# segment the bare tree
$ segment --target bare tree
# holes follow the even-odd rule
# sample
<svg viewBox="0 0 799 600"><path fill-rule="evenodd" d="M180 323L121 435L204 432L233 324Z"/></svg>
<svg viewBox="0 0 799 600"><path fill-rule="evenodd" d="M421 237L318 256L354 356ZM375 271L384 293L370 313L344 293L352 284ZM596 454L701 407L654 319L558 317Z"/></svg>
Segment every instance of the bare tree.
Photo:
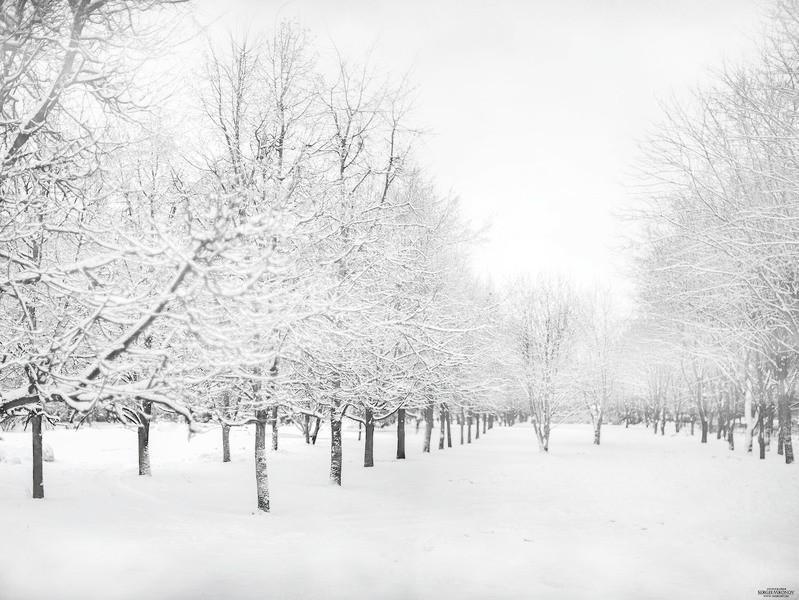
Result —
<svg viewBox="0 0 799 600"><path fill-rule="evenodd" d="M547 275L534 280L519 280L511 291L507 327L518 365L517 377L527 397L539 448L543 452L548 452L553 420L569 412L572 389L572 375L567 372L574 347L576 310L576 297L570 283L562 277Z"/></svg>

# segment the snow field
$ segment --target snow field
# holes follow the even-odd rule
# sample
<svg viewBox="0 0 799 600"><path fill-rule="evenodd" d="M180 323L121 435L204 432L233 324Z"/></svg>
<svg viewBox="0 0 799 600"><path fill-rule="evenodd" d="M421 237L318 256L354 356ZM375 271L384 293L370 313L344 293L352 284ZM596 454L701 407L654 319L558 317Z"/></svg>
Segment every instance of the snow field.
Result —
<svg viewBox="0 0 799 600"><path fill-rule="evenodd" d="M343 488L327 484L329 440L324 429L316 446L306 446L295 428L281 428L280 450L268 453L272 514L256 514L251 429L231 431L232 463L221 463L221 432L215 430L188 440L183 427L159 423L151 432L152 478L136 475L136 432L111 427L45 431L45 438L55 451L55 462L45 464L45 500L30 500L29 434L4 432L0 447L6 456L20 456L20 463L0 462L0 597L4 600L160 600L298 598L396 599L547 598L756 599L758 588L787 587L798 591L799 474L773 453L763 462L712 438L707 446L686 435L655 436L646 429L605 426L602 447L592 447L589 426L564 426L554 431L550 455L539 454L531 427L494 428L471 445L421 454L421 436L408 429L408 460L394 460L394 429L376 430L374 469L364 469L356 430L345 430Z"/></svg>

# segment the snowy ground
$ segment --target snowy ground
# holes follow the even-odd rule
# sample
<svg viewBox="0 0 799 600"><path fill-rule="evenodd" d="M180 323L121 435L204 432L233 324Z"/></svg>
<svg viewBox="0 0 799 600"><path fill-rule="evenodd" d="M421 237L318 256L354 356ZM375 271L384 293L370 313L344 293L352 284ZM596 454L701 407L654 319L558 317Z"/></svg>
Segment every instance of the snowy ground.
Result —
<svg viewBox="0 0 799 600"><path fill-rule="evenodd" d="M472 445L421 455L421 437L409 435L407 461L395 461L393 430L377 431L375 468L361 468L361 448L354 431L346 431L344 488L327 485L327 440L321 435L317 446L304 446L295 429L282 429L281 450L269 454L273 513L255 514L251 431L237 431L233 438L234 462L222 465L218 430L187 441L183 428L164 424L152 431L153 478L136 476L135 432L112 428L46 431L46 440L55 450L56 462L45 464L45 500L30 500L29 434L4 433L0 448L7 458L0 465L0 599L5 600L147 600L340 598L361 599L675 599L758 599L758 589L786 587L799 593L799 465L785 466L774 453L762 462L713 439L705 446L686 436L655 437L647 430L606 426L602 448L592 447L589 427L571 425L554 431L550 456L539 455L530 427L495 428Z"/></svg>

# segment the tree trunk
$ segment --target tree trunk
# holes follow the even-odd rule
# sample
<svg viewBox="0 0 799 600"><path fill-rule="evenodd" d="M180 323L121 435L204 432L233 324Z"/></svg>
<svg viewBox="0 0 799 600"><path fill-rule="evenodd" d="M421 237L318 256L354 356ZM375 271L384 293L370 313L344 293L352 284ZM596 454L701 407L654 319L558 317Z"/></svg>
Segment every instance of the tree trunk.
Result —
<svg viewBox="0 0 799 600"><path fill-rule="evenodd" d="M138 414L140 422L138 429L138 464L140 476L151 476L151 470L149 444L149 435L152 406L152 402L143 402L142 407Z"/></svg>
<svg viewBox="0 0 799 600"><path fill-rule="evenodd" d="M547 423L539 423L538 419L533 418L533 425L539 446L539 452L548 452L549 427Z"/></svg>
<svg viewBox="0 0 799 600"><path fill-rule="evenodd" d="M474 418L475 416L475 440L480 438L480 415L479 413L475 413Z"/></svg>
<svg viewBox="0 0 799 600"><path fill-rule="evenodd" d="M483 428L482 433L485 434L487 430L487 416L485 415L484 414L482 422L482 426Z"/></svg>
<svg viewBox="0 0 799 600"><path fill-rule="evenodd" d="M752 453L753 449L753 434L755 425L754 414L753 416L754 402L751 380L747 378L745 394L744 395L744 414L746 431L745 432L745 447L747 454Z"/></svg>
<svg viewBox="0 0 799 600"><path fill-rule="evenodd" d="M358 440L359 442L362 441L362 423L360 422L358 422Z"/></svg>
<svg viewBox="0 0 799 600"><path fill-rule="evenodd" d="M439 411L440 430L439 437L439 450L444 449L445 437L446 432L445 415L445 410L442 404Z"/></svg>
<svg viewBox="0 0 799 600"><path fill-rule="evenodd" d="M451 414L448 408L446 411L446 431L447 447L452 448L451 424Z"/></svg>
<svg viewBox="0 0 799 600"><path fill-rule="evenodd" d="M774 416L774 406L773 401L770 397L766 410L765 431L765 438L766 450L770 452L770 447L771 439L773 434Z"/></svg>
<svg viewBox="0 0 799 600"><path fill-rule="evenodd" d="M786 465L794 462L794 456L792 447L791 428L790 397L786 394L781 394L781 401L780 412L782 413L781 426L780 425L783 450Z"/></svg>
<svg viewBox="0 0 799 600"><path fill-rule="evenodd" d="M706 415L700 415L701 429L701 443L707 443L708 435L708 421Z"/></svg>
<svg viewBox="0 0 799 600"><path fill-rule="evenodd" d="M400 408L397 413L397 453L396 455L397 459L405 459L405 420L406 416L404 408Z"/></svg>
<svg viewBox="0 0 799 600"><path fill-rule="evenodd" d="M459 425L460 427L460 444L464 446L464 439L465 419L464 410L462 406L460 413Z"/></svg>
<svg viewBox="0 0 799 600"><path fill-rule="evenodd" d="M342 423L341 419L337 414L337 407L331 407L330 411L331 415L330 419L331 429L331 450L330 473L330 483L341 486L342 468Z"/></svg>
<svg viewBox="0 0 799 600"><path fill-rule="evenodd" d="M231 462L230 445L230 426L223 424L222 429L222 452L223 456L222 458L223 462Z"/></svg>
<svg viewBox="0 0 799 600"><path fill-rule="evenodd" d="M272 450L277 452L278 448L278 425L279 423L278 406L276 405L271 408L271 436Z"/></svg>
<svg viewBox="0 0 799 600"><path fill-rule="evenodd" d="M310 415L303 414L304 422L303 430L305 442L306 444L310 444Z"/></svg>
<svg viewBox="0 0 799 600"><path fill-rule="evenodd" d="M434 423L434 408L432 403L428 403L425 407L423 412L425 421L425 428L424 437L423 452L430 453L432 432Z"/></svg>
<svg viewBox="0 0 799 600"><path fill-rule="evenodd" d="M365 428L364 461L364 467L374 467L374 437L375 423L372 410L368 408L364 410Z"/></svg>
<svg viewBox="0 0 799 600"><path fill-rule="evenodd" d="M596 417L594 421L594 438L593 445L600 445L601 435L601 429L603 421L603 416L600 412Z"/></svg>
<svg viewBox="0 0 799 600"><path fill-rule="evenodd" d="M42 414L38 412L31 417L32 447L32 480L33 485L32 490L32 495L34 499L39 499L44 498L43 469L43 451Z"/></svg>
<svg viewBox="0 0 799 600"><path fill-rule="evenodd" d="M257 510L264 512L269 512L270 505L266 453L266 424L268 417L268 412L265 410L257 410L255 416L256 416L255 431L255 446L254 450L257 499Z"/></svg>
<svg viewBox="0 0 799 600"><path fill-rule="evenodd" d="M314 430L311 436L311 440L313 445L315 445L317 440L317 438L320 428L321 423L321 419L320 417L316 417L315 423Z"/></svg>
<svg viewBox="0 0 799 600"><path fill-rule="evenodd" d="M727 430L727 436L728 446L731 451L733 451L735 447L734 440L734 429L731 425Z"/></svg>
<svg viewBox="0 0 799 600"><path fill-rule="evenodd" d="M472 431L473 417L470 409L467 413L467 442L468 444L472 443Z"/></svg>
<svg viewBox="0 0 799 600"><path fill-rule="evenodd" d="M230 462L231 458L230 453L230 426L223 423L222 426L222 457L223 463ZM229 409L230 405L230 392L224 392L222 398L223 415L225 419L231 417Z"/></svg>
<svg viewBox="0 0 799 600"><path fill-rule="evenodd" d="M764 406L761 404L760 410L758 412L757 428L758 432L759 456L760 459L765 459L766 455L766 445L764 431Z"/></svg>
<svg viewBox="0 0 799 600"><path fill-rule="evenodd" d="M316 417L316 424L314 424L314 431L311 435L311 442L315 447L316 445L316 438L319 434L319 429L322 425L322 421L323 420L318 417Z"/></svg>

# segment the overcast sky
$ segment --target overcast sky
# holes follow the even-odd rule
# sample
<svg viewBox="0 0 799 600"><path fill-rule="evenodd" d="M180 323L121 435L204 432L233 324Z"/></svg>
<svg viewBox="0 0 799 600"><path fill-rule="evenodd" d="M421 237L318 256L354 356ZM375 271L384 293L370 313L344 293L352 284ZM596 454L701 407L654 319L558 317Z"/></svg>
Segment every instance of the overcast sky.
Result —
<svg viewBox="0 0 799 600"><path fill-rule="evenodd" d="M615 280L613 251L616 227L611 213L629 193L626 181L636 158L636 143L659 116L658 99L685 95L690 88L708 78L708 67L751 52L768 0L293 0L278 2L269 0L204 1L203 20L217 19L216 28L232 27L243 21L252 32L270 28L282 18L295 19L311 30L321 51L335 44L344 55L360 61L370 50L374 66L401 75L409 71L418 89L417 119L432 131L420 149L420 159L443 191L452 190L461 198L464 214L476 224L492 222L488 242L477 252L475 267L498 280L522 271L564 270L585 281L595 278Z"/></svg>

